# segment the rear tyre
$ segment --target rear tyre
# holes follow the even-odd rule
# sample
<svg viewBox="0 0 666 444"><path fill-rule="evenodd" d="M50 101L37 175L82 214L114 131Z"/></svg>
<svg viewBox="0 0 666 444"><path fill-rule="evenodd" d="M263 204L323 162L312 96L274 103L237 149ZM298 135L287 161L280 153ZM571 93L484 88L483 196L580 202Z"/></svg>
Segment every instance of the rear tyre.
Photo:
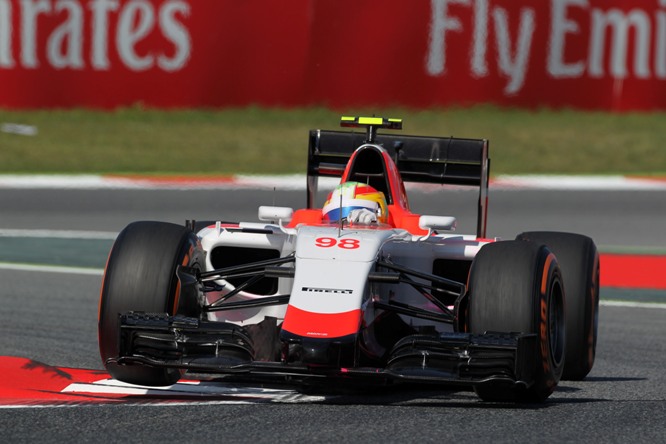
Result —
<svg viewBox="0 0 666 444"><path fill-rule="evenodd" d="M476 256L471 267L469 282L468 330L472 333L499 332L519 332L537 335L537 356L535 360L533 385L526 389L520 389L511 384L500 382L490 382L476 386L475 390L482 399L488 401L527 401L540 402L550 396L560 379L563 368L565 348L564 325L564 296L561 274L556 258L546 247L529 242L513 241L490 243L483 247Z"/></svg>
<svg viewBox="0 0 666 444"><path fill-rule="evenodd" d="M128 383L155 386L171 385L179 380L182 371L175 369L168 369L137 365L119 365L115 363L107 363L107 359L119 356L119 313L134 311L174 314L178 313L193 316L198 313L198 302L190 295L181 294L179 282L176 276L176 269L178 265L203 268L203 253L193 232L185 227L175 224L159 222L136 222L127 226L118 236L113 246L106 265L101 291L99 310L98 329L100 352L102 360L109 374L114 378Z"/></svg>
<svg viewBox="0 0 666 444"><path fill-rule="evenodd" d="M578 234L554 232L527 232L519 235L516 239L531 241L538 244L545 244L556 256L562 270L566 299L566 356L562 379L569 380L583 380L593 367L596 349L598 321L599 291L599 257L596 246L591 238Z"/></svg>

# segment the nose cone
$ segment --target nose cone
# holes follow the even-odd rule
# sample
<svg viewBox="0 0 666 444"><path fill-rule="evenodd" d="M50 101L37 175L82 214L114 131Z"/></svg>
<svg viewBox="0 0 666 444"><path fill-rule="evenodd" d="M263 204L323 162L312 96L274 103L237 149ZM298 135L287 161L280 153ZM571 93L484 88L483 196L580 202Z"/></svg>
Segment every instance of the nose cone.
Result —
<svg viewBox="0 0 666 444"><path fill-rule="evenodd" d="M316 339L299 337L283 330L280 336L283 347L283 354L284 358L288 364L311 366L329 368L337 368L353 366L357 340L357 336L353 335L332 339Z"/></svg>

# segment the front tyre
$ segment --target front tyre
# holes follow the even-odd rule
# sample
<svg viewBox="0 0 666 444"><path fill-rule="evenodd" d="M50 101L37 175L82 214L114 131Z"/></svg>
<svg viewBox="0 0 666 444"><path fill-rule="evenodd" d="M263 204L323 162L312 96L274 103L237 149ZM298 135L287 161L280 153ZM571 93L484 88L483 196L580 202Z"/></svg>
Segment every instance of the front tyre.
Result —
<svg viewBox="0 0 666 444"><path fill-rule="evenodd" d="M469 285L468 329L471 333L500 332L518 332L537 335L537 355L535 361L533 384L525 390L499 383L490 382L476 386L475 390L482 399L488 401L543 401L551 394L559 381L563 370L565 347L564 308L564 294L560 269L556 258L545 246L523 241L503 241L485 245L475 257L470 272Z"/></svg>
<svg viewBox="0 0 666 444"><path fill-rule="evenodd" d="M108 358L116 358L119 354L119 314L130 311L137 311L159 313L195 315L198 310L198 302L185 294L181 297L180 285L176 275L176 268L180 265L203 268L203 254L197 238L191 230L179 225L160 222L136 222L127 226L117 237L108 259L102 284L99 308L98 331L101 358L109 374L114 378L128 383L155 386L170 385L178 381L182 372L177 369L168 369L137 365L123 365L107 362Z"/></svg>
<svg viewBox="0 0 666 444"><path fill-rule="evenodd" d="M596 350L598 323L599 299L599 255L595 244L591 238L579 234L555 232L527 232L519 235L516 239L531 241L538 244L544 244L555 254L562 270L566 299L566 359L562 379L567 380L583 380L593 367Z"/></svg>

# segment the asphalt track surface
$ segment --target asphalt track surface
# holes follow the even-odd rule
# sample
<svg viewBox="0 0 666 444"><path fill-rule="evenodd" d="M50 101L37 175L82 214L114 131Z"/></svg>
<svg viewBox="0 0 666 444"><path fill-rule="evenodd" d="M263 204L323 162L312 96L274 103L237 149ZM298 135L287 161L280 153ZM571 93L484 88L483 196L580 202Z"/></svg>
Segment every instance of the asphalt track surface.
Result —
<svg viewBox="0 0 666 444"><path fill-rule="evenodd" d="M564 381L546 403L537 406L482 403L470 392L405 389L377 393L335 394L318 397L304 395L272 401L234 401L209 399L171 403L136 402L63 406L29 406L0 409L0 426L3 442L156 442L343 442L574 442L663 442L666 437L666 347L663 340L666 333L666 309L601 305L597 362L585 382ZM93 231L113 234L134 220L162 220L181 223L186 219L256 220L256 207L262 204L300 207L304 204L304 192L231 191L63 190L0 190L0 229ZM23 356L53 366L101 370L96 337L97 304L101 275L0 269L0 356ZM522 230L553 229L585 233L593 237L602 249L666 250L666 191L579 191L507 190L492 193L488 235L512 238ZM475 231L475 194L457 191L443 194L413 193L412 209L419 212L459 216L461 232Z"/></svg>

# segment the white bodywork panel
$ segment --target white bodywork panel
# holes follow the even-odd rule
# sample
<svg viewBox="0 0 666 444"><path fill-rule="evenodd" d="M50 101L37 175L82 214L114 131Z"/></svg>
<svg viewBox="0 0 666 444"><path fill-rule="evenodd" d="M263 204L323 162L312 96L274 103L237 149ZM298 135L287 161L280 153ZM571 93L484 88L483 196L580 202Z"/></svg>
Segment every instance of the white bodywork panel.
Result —
<svg viewBox="0 0 666 444"><path fill-rule="evenodd" d="M279 225L267 223L247 223L226 227L219 223L198 232L203 249L207 252L206 271L214 270L210 252L220 246L275 250L283 257L295 253L295 264L283 265L296 267L294 279L280 278L276 295L291 294L289 304L303 311L326 314L343 313L361 308L365 298L386 299L431 309L433 305L412 287L406 284L373 284L371 292L367 280L368 273L374 270L376 260L380 259L432 274L433 261L439 257L457 260L472 260L481 247L491 241L480 241L473 235L450 234L425 236L415 236L404 230L375 225L370 227L302 226L297 229L286 229ZM268 316L283 320L287 309L285 305L212 312L207 315L209 320L224 321L244 325L258 323ZM225 280L216 280L223 290L207 293L207 300L209 304L235 288ZM267 296L241 291L229 300L234 301L252 300ZM422 320L410 320L415 324L420 324ZM242 228L256 231L243 233Z"/></svg>

